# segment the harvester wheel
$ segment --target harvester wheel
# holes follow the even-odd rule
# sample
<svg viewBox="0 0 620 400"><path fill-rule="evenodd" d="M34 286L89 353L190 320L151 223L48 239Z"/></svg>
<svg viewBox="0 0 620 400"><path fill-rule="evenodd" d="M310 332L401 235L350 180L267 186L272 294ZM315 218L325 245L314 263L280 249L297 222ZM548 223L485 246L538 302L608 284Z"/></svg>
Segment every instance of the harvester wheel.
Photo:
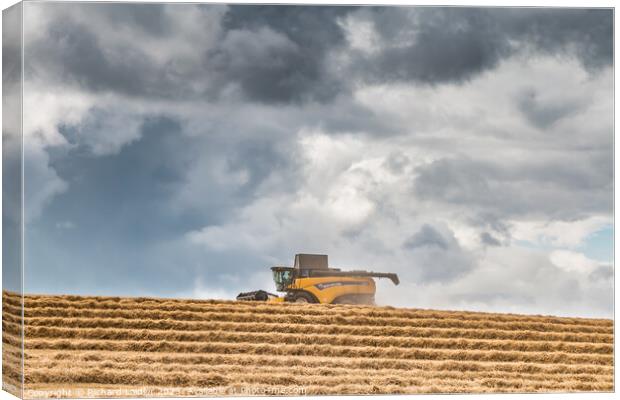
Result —
<svg viewBox="0 0 620 400"><path fill-rule="evenodd" d="M316 301L312 295L308 293L301 291L300 292L296 292L292 294L291 299L292 302L299 303L316 303Z"/></svg>

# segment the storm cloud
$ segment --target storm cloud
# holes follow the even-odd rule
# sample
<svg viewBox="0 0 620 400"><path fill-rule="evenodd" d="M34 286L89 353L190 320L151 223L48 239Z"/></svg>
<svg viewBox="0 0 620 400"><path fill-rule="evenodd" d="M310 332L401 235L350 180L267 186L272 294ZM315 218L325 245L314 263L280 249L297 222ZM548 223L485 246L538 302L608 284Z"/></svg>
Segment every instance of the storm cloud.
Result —
<svg viewBox="0 0 620 400"><path fill-rule="evenodd" d="M546 160L545 164L529 160L525 165L514 161L509 164L476 161L468 158L445 158L420 167L414 185L414 192L420 199L466 206L484 212L492 212L506 216L531 215L545 215L560 219L569 219L590 213L599 213L612 208L612 200L609 188L609 177L600 174L601 170L611 171L611 164L606 163L602 164L590 161L589 165L576 166L571 164L569 160ZM556 204L562 204L563 208L557 209Z"/></svg>
<svg viewBox="0 0 620 400"><path fill-rule="evenodd" d="M357 62L364 69L363 73L370 81L406 81L413 80L426 83L461 82L494 67L503 60L517 53L529 51L546 53L559 56L574 54L588 69L611 65L613 58L613 45L612 41L613 19L606 10L534 9L480 8L405 8L365 8L361 11L372 24L382 48L370 56L359 55Z"/></svg>
<svg viewBox="0 0 620 400"><path fill-rule="evenodd" d="M195 39L211 32L213 41L196 41L194 55L161 60L157 54L145 50L139 39L145 35L165 52L170 40L189 40L174 29L179 5L76 4L65 10L55 4L39 6L53 16L46 33L28 46L30 59L55 60L51 66L63 66L52 76L93 90L123 92L131 95L181 98L191 96L215 99L237 87L248 100L270 103L329 101L339 94L351 92L351 84L412 81L430 84L464 81L495 67L503 60L524 52L549 54L559 57L575 57L589 70L595 71L612 63L612 16L607 10L472 8L392 7L226 6L193 5L196 15L210 15L203 32L196 32ZM347 35L355 35L356 23L346 25L345 21L357 21L368 24L370 39L376 42L377 48L369 54L348 46ZM124 42L110 41L88 23L95 18L116 31L137 33ZM30 73L42 73L29 68Z"/></svg>
<svg viewBox="0 0 620 400"><path fill-rule="evenodd" d="M416 264L420 265L418 280L423 282L450 281L455 279L469 270L473 267L473 261L467 253L462 251L458 242L453 233L447 229L442 233L428 224L424 224L419 231L414 234L403 243L403 247L411 252L412 258L416 259Z"/></svg>
<svg viewBox="0 0 620 400"><path fill-rule="evenodd" d="M31 118L25 119L27 241L26 290L36 292L233 298L238 291L273 288L268 266L289 264L296 252L328 253L334 267L397 272L403 285L389 288L379 281L378 302L401 306L603 316L611 316L613 287L612 251L599 233L612 229L613 161L612 11L605 9L268 6L235 5L26 3L24 110Z"/></svg>

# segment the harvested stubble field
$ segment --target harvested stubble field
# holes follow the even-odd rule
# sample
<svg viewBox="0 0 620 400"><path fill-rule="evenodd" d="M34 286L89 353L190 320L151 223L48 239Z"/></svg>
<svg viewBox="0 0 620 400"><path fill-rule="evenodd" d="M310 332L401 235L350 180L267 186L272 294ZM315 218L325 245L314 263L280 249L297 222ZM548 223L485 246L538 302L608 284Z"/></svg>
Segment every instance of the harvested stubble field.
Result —
<svg viewBox="0 0 620 400"><path fill-rule="evenodd" d="M275 304L248 302L181 300L170 299L28 295L24 297L25 367L25 397L59 396L106 397L137 395L207 395L436 393L613 391L613 324L611 320L424 310L366 306ZM21 297L5 292L3 296L3 378L8 387L19 385Z"/></svg>

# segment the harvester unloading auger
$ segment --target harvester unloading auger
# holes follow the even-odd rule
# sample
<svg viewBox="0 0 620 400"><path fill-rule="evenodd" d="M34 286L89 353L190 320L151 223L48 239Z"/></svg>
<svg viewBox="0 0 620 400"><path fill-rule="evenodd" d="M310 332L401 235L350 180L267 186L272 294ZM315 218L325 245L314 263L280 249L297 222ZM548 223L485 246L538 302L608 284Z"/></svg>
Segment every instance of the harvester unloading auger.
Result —
<svg viewBox="0 0 620 400"><path fill-rule="evenodd" d="M396 273L384 273L364 271L345 271L335 268L328 268L328 255L304 254L296 254L293 267L276 266L271 268L276 286L276 291L285 292L283 297L263 290L241 293L237 296L237 300L309 303L344 304L374 304L376 286L373 278L389 278L395 285L399 285L399 279Z"/></svg>

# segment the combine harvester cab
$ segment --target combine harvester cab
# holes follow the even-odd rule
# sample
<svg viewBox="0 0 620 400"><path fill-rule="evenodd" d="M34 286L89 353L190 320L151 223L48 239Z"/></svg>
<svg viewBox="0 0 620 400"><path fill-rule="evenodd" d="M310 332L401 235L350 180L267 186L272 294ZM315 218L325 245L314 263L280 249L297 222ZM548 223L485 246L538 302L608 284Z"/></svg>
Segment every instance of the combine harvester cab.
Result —
<svg viewBox="0 0 620 400"><path fill-rule="evenodd" d="M263 290L241 293L237 296L237 300L308 303L339 304L374 304L376 286L373 278L389 278L395 285L399 284L398 276L393 273L383 273L364 271L345 271L335 268L328 268L328 255L306 254L296 254L293 267L276 266L271 268L277 291L286 293L282 298Z"/></svg>

